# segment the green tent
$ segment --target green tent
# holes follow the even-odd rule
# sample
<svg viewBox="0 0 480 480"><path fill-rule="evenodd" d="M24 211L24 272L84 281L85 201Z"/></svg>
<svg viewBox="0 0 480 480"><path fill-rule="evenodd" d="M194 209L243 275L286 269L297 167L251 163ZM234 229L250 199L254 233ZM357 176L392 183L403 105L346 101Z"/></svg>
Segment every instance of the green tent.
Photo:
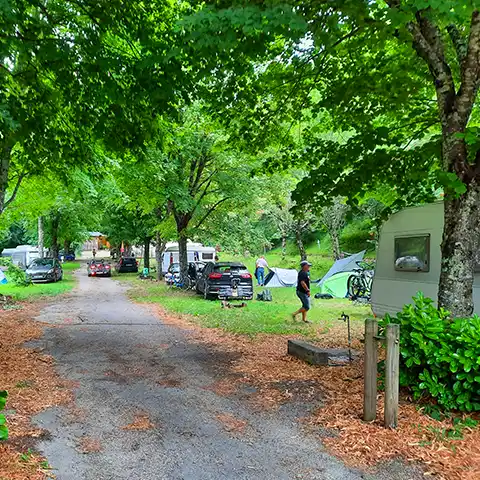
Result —
<svg viewBox="0 0 480 480"><path fill-rule="evenodd" d="M346 272L339 272L331 276L321 283L320 288L320 293L325 294L329 294L336 298L344 298L347 296L348 288L347 284L349 276L353 273L350 271Z"/></svg>

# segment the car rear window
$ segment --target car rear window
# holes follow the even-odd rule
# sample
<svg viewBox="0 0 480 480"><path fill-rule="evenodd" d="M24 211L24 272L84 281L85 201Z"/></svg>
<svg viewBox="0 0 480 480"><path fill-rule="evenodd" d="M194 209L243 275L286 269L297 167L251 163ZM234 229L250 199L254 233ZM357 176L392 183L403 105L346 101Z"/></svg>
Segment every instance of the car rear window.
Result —
<svg viewBox="0 0 480 480"><path fill-rule="evenodd" d="M242 265L217 265L213 268L215 272L224 273L248 273L248 271L246 267Z"/></svg>
<svg viewBox="0 0 480 480"><path fill-rule="evenodd" d="M127 266L136 264L136 260L132 258L124 258L123 260L123 264Z"/></svg>

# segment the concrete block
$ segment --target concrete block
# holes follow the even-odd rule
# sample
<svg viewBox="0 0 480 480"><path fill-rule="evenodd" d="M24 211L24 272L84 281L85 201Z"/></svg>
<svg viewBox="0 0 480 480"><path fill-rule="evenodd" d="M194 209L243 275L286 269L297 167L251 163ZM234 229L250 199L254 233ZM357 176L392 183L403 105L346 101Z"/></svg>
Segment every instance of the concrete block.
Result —
<svg viewBox="0 0 480 480"><path fill-rule="evenodd" d="M329 355L328 351L312 345L300 340L288 340L288 354L292 355L313 365L328 365L329 361Z"/></svg>

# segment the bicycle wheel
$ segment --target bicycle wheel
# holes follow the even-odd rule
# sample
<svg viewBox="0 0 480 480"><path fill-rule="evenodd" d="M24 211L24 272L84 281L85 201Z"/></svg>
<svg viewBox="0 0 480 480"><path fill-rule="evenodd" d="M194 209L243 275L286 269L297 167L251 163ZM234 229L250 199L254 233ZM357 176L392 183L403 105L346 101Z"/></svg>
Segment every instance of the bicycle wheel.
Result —
<svg viewBox="0 0 480 480"><path fill-rule="evenodd" d="M356 275L352 275L348 278L347 285L348 293L349 297L355 299L363 296L365 292L365 287L363 281L361 277Z"/></svg>
<svg viewBox="0 0 480 480"><path fill-rule="evenodd" d="M190 277L187 276L184 281L179 287L185 290L187 290L191 288L192 284Z"/></svg>

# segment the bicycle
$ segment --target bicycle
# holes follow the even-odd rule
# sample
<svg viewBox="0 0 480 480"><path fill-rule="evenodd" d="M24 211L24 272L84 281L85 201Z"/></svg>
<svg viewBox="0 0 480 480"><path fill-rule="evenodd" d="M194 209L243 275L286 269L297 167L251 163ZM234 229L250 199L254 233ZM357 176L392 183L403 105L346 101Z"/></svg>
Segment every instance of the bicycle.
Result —
<svg viewBox="0 0 480 480"><path fill-rule="evenodd" d="M191 290L196 288L196 281L192 278L189 276L187 276L185 282L182 282L179 275L173 275L171 283L169 285L172 289L172 287L177 288L184 290Z"/></svg>
<svg viewBox="0 0 480 480"><path fill-rule="evenodd" d="M360 298L370 301L374 270L374 265L364 261L356 262L359 268L353 269L353 274L348 277L347 286L348 297L353 300L356 300Z"/></svg>

